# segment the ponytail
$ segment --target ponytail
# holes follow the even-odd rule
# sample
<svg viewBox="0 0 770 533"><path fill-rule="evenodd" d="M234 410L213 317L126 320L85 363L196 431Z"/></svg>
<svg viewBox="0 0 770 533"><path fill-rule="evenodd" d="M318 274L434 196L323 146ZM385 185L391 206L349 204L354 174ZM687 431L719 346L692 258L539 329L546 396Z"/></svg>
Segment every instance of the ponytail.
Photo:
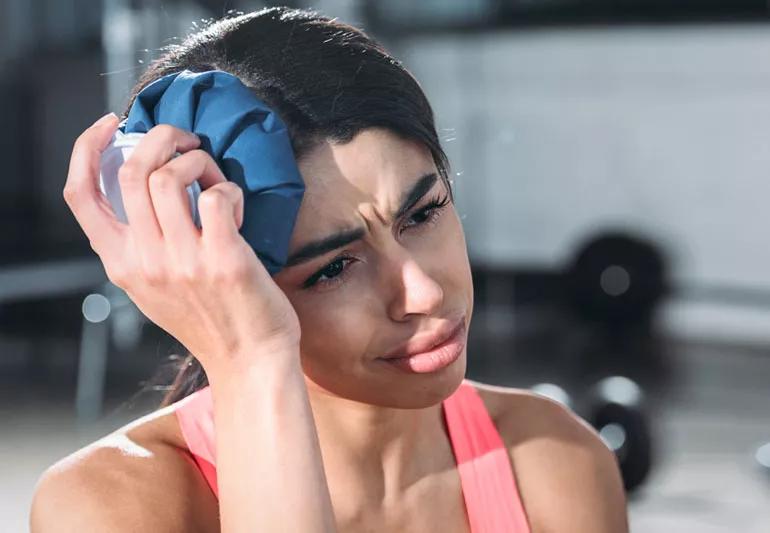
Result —
<svg viewBox="0 0 770 533"><path fill-rule="evenodd" d="M200 363L193 355L188 352L186 356L180 360L176 361L172 361L172 365L176 366L176 374L172 383L167 387L167 391L158 407L162 408L172 404L207 386L208 380L205 371Z"/></svg>
<svg viewBox="0 0 770 533"><path fill-rule="evenodd" d="M205 371L199 361L177 341L183 355L176 353L168 354L168 360L160 365L149 379L140 383L139 389L127 403L132 404L139 398L151 393L153 397L160 391L164 394L156 408L166 407L208 386L208 379Z"/></svg>

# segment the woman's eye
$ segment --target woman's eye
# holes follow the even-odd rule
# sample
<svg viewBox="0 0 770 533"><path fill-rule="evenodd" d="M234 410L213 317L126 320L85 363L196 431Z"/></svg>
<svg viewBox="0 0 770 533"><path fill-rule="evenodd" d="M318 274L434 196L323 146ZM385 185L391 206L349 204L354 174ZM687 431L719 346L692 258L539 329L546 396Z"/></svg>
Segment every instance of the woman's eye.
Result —
<svg viewBox="0 0 770 533"><path fill-rule="evenodd" d="M414 214L411 218L417 222L417 224L421 224L429 220L433 208L426 208Z"/></svg>
<svg viewBox="0 0 770 533"><path fill-rule="evenodd" d="M339 257L314 274L304 283L304 287L308 288L314 285L325 285L341 279L345 274L347 269L342 265L346 261L351 261L354 259L347 257Z"/></svg>
<svg viewBox="0 0 770 533"><path fill-rule="evenodd" d="M411 215L410 220L415 220L416 224L408 225L405 227L412 227L435 222L442 210L449 202L449 198L448 195L441 198L436 198L434 199L422 209Z"/></svg>
<svg viewBox="0 0 770 533"><path fill-rule="evenodd" d="M342 256L335 259L313 275L304 282L303 288L309 288L315 286L321 288L325 288L332 285L340 285L348 275L349 267L346 267L347 263L355 260L353 257ZM442 209L450 202L448 195L441 198L435 198L424 207L411 215L409 220L415 223L405 225L405 228L417 227L434 223L441 214Z"/></svg>

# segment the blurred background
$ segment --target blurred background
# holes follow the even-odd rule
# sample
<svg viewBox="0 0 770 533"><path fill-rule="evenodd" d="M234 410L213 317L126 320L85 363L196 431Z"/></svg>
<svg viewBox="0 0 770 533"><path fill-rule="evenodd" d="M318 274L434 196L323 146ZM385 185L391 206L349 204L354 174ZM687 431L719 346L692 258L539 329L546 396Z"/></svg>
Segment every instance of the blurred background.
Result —
<svg viewBox="0 0 770 533"><path fill-rule="evenodd" d="M157 370L182 348L141 315L121 291L108 283L100 262L61 197L74 138L104 112L122 110L135 79L163 48L226 13L277 5L314 8L360 27L380 40L415 74L433 104L441 138L452 162L455 193L473 265L476 302L468 349L468 377L489 383L533 389L567 404L596 428L621 461L633 532L770 532L770 248L763 237L770 222L770 27L770 9L764 0L341 0L278 2L207 0L3 0L0 4L0 215L4 229L0 240L0 531L26 531L30 499L37 477L54 461L154 408L163 392L150 387L166 378Z"/></svg>

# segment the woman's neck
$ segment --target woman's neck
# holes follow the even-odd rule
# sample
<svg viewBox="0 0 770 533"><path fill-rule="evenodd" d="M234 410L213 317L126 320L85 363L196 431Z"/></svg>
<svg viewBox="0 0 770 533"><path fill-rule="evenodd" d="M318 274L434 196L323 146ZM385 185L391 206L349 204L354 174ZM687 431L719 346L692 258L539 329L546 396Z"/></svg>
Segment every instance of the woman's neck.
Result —
<svg viewBox="0 0 770 533"><path fill-rule="evenodd" d="M377 406L353 401L326 393L319 392L309 387L309 396L318 433L327 477L331 488L335 485L349 494L365 495L370 505L399 501L408 489L422 479L455 466L451 445L446 432L441 403L420 409L400 409Z"/></svg>

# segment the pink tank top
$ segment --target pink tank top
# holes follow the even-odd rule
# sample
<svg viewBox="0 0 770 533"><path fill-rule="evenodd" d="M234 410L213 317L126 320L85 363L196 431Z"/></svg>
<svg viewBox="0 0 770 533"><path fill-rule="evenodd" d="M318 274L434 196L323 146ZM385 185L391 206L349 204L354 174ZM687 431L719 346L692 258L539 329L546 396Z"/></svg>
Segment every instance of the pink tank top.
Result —
<svg viewBox="0 0 770 533"><path fill-rule="evenodd" d="M467 380L463 380L459 388L449 397L443 401L443 411L459 473L466 508L472 533L529 533L530 531L518 490L507 450L477 391ZM214 493L218 496L215 462L216 453L214 436L213 409L210 388L206 387L175 403L175 411L183 436L196 463Z"/></svg>

